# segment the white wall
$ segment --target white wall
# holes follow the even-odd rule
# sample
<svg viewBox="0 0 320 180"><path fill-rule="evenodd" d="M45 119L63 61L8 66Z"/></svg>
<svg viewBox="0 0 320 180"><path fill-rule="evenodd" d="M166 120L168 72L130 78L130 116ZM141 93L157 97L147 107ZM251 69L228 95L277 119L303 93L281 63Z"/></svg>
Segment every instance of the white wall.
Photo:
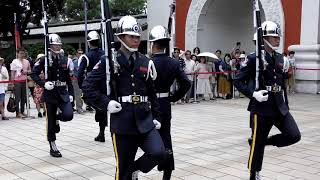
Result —
<svg viewBox="0 0 320 180"><path fill-rule="evenodd" d="M168 26L168 22L170 11L170 7L169 7L172 2L172 0L148 0L147 4L148 24L148 29L151 30L154 26L159 25L166 27Z"/></svg>
<svg viewBox="0 0 320 180"><path fill-rule="evenodd" d="M202 52L207 51L214 52L218 49L220 49L224 52L230 52L237 42L241 42L241 49L247 52L247 54L254 51L254 46L252 40L254 32L253 21L252 0L243 0L239 1L229 0L208 0L202 10L199 20L198 24L197 43L202 51ZM264 21L264 14L263 19Z"/></svg>

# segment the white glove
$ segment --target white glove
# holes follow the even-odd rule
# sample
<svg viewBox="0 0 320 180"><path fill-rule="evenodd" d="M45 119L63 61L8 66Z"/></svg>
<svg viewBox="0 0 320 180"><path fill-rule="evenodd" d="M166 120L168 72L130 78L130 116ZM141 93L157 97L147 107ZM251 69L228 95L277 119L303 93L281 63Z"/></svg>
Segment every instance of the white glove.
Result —
<svg viewBox="0 0 320 180"><path fill-rule="evenodd" d="M256 91L253 93L253 97L259 102L263 102L268 100L268 94L265 93L267 93L269 92L266 90L259 90L261 91ZM267 95L263 95L265 94L266 94Z"/></svg>
<svg viewBox="0 0 320 180"><path fill-rule="evenodd" d="M155 119L154 118L153 122L155 126L156 129L160 129L161 127L161 123Z"/></svg>
<svg viewBox="0 0 320 180"><path fill-rule="evenodd" d="M73 96L70 95L69 98L71 103L72 101L73 103Z"/></svg>
<svg viewBox="0 0 320 180"><path fill-rule="evenodd" d="M45 82L45 89L50 90L54 89L54 84L52 82L48 81L49 82Z"/></svg>
<svg viewBox="0 0 320 180"><path fill-rule="evenodd" d="M122 109L121 104L119 102L112 100L111 100L108 105L107 110L111 113L117 113L121 111Z"/></svg>

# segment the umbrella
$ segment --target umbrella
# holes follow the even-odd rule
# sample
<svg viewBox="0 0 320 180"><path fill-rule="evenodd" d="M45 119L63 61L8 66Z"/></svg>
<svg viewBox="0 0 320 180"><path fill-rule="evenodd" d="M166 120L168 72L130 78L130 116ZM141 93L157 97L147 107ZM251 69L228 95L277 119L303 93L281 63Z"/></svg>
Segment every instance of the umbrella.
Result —
<svg viewBox="0 0 320 180"><path fill-rule="evenodd" d="M207 57L211 58L219 60L217 59L219 59L215 54L208 52L204 52L199 54L196 56L201 57Z"/></svg>

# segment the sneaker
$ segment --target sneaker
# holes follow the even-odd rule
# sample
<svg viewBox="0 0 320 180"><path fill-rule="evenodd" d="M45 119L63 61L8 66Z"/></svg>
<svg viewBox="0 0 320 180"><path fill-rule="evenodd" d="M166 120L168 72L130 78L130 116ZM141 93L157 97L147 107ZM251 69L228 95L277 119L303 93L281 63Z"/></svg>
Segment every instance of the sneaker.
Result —
<svg viewBox="0 0 320 180"><path fill-rule="evenodd" d="M23 113L22 114L22 118L24 118L28 117L27 114Z"/></svg>
<svg viewBox="0 0 320 180"><path fill-rule="evenodd" d="M38 118L42 118L43 117L41 112L38 112Z"/></svg>
<svg viewBox="0 0 320 180"><path fill-rule="evenodd" d="M132 180L138 180L138 175L139 171L134 171L132 174Z"/></svg>

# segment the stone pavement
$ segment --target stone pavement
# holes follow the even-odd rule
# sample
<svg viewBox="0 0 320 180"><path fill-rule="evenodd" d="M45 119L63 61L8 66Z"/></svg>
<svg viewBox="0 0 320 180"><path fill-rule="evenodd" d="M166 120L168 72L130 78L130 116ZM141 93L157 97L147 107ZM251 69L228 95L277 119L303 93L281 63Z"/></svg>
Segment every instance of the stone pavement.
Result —
<svg viewBox="0 0 320 180"><path fill-rule="evenodd" d="M0 121L0 180L13 179L28 179L32 180L43 179L65 179L79 180L84 179L101 180L112 180L115 172L115 160L111 140L107 134L107 143L98 143L93 140L98 131L98 124L94 122L94 114L87 113L83 115L75 114L73 121L61 124L61 132L57 136L57 144L61 151L63 158L58 159L50 157L48 152L49 148L45 135L45 118L24 120L12 118L8 121ZM246 109L248 99L238 99L225 101L220 99L213 102L203 102L196 104L174 105L173 110L172 131L173 137L176 167L172 179L203 180L209 179L226 180L248 179L248 174L246 166L249 150L247 139L250 135L248 119L249 115ZM302 139L298 144L285 148L266 147L262 176L263 180L277 179L282 180L300 180L304 179L320 180L320 96L297 94L290 97L291 112L296 119L302 133ZM161 179L160 173L154 170L146 175L142 174L140 179ZM33 107L31 114L37 115ZM271 133L277 133L277 129L273 129Z"/></svg>

